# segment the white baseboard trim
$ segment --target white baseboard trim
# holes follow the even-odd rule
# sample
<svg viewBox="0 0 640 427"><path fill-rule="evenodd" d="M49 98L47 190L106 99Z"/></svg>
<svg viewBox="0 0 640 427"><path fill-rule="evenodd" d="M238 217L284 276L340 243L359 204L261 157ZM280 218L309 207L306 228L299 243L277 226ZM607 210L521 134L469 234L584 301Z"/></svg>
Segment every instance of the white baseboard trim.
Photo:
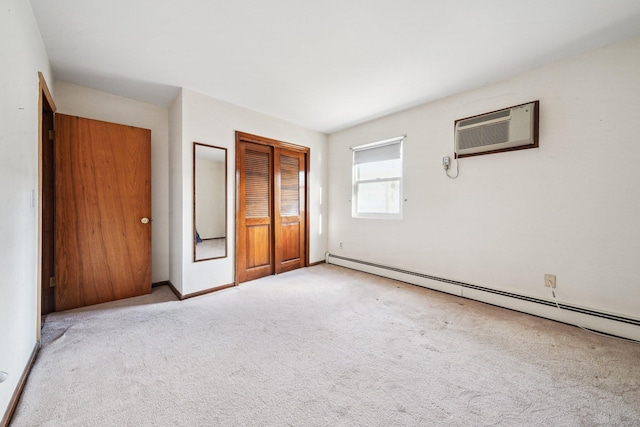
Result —
<svg viewBox="0 0 640 427"><path fill-rule="evenodd" d="M640 320L615 314L602 312L597 310L560 303L558 308L552 300L547 300L496 290L486 287L460 282L360 260L352 259L327 253L325 262L332 264L396 280L466 298L475 300L510 309L608 334L633 340L640 341Z"/></svg>

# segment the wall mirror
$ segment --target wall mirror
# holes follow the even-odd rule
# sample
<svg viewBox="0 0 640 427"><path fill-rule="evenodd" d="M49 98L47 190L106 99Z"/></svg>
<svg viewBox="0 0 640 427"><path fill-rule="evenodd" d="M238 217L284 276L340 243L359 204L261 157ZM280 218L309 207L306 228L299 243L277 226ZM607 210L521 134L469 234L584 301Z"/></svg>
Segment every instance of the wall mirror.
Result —
<svg viewBox="0 0 640 427"><path fill-rule="evenodd" d="M226 257L227 251L227 149L200 143L194 141L193 156L194 207L193 211L194 217L194 262Z"/></svg>

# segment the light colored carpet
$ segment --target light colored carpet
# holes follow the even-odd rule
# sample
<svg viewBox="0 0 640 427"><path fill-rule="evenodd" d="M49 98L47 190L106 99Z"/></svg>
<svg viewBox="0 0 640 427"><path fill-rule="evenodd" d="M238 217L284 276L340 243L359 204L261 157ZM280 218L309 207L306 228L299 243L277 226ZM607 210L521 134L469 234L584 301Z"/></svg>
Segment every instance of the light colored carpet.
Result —
<svg viewBox="0 0 640 427"><path fill-rule="evenodd" d="M640 345L591 334L574 327L330 265L323 265L249 282L234 288L178 302L167 287L156 288L152 295L48 316L43 332L43 344L11 426L309 426L544 425L549 426L640 425Z"/></svg>

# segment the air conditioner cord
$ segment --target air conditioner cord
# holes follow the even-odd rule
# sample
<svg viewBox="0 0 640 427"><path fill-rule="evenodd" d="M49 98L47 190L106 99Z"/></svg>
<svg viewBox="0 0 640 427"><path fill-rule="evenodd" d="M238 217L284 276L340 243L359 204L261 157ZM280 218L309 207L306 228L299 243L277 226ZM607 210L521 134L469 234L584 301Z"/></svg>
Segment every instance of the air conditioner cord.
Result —
<svg viewBox="0 0 640 427"><path fill-rule="evenodd" d="M456 179L459 175L460 169L459 159L457 158L455 159L456 163L456 175L454 176L449 175L449 173L448 171L450 166L448 164L444 165L445 172L448 178L452 179Z"/></svg>
<svg viewBox="0 0 640 427"><path fill-rule="evenodd" d="M580 325L574 325L581 329L592 334L604 337L611 338L623 341L631 342L636 344L640 344L640 341L628 338L620 337L608 334L598 332L587 328ZM553 296L553 300L556 306L561 313L565 313L564 312L559 305L556 298L555 291L552 287L551 290Z"/></svg>

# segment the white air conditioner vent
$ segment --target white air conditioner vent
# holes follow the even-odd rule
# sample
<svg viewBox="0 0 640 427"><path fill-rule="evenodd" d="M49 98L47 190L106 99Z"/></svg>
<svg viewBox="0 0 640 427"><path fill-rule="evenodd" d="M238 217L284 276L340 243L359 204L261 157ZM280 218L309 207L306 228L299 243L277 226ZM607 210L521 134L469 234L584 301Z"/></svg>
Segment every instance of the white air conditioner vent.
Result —
<svg viewBox="0 0 640 427"><path fill-rule="evenodd" d="M455 149L457 157L461 157L492 152L538 147L537 134L537 120L538 114L537 110L539 101L529 103L469 118L457 120L455 124Z"/></svg>

